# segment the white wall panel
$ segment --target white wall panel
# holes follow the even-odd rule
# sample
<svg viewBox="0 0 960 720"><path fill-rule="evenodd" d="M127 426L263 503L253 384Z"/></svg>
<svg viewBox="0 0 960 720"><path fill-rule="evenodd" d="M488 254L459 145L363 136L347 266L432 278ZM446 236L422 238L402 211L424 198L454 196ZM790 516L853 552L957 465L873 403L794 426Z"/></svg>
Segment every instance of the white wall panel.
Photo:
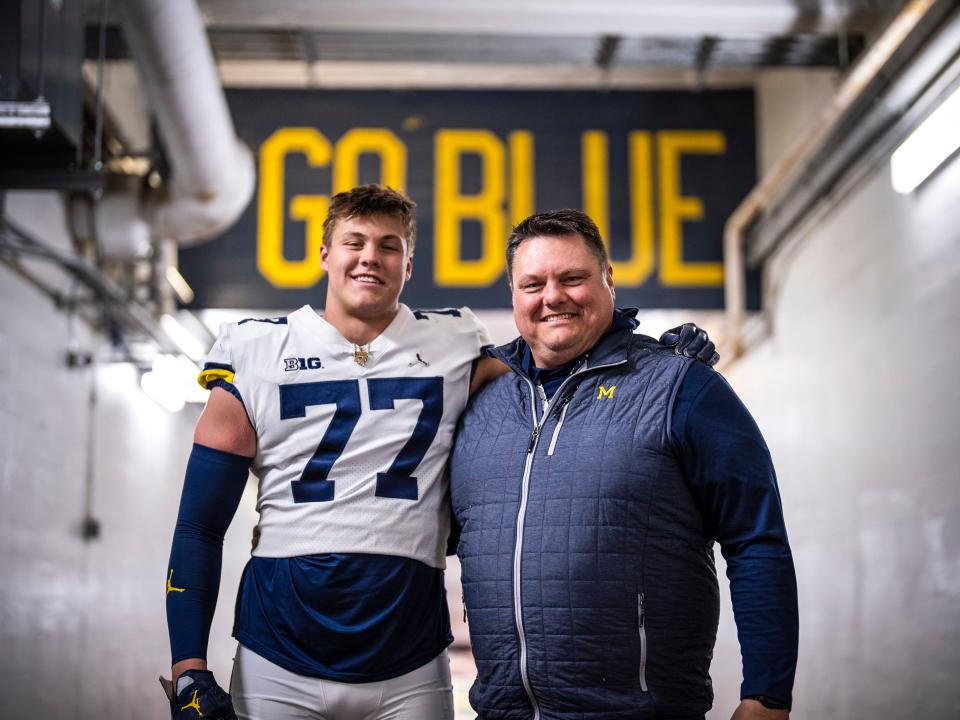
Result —
<svg viewBox="0 0 960 720"><path fill-rule="evenodd" d="M66 368L67 319L47 298L0 265L0 519L0 644L5 649L0 662L0 717L9 720L36 718L169 718L156 676L170 672L164 610L165 569L197 408L171 415L141 393L135 370L127 365L101 366L97 372L99 404L95 419L93 514L101 523L101 537L88 542L81 539L91 370ZM251 484L226 541L222 591L212 634L211 663L222 680L228 680L234 643L229 639L235 590L248 553L254 501ZM47 243L67 247L60 201L56 195L33 193L7 196L9 215ZM78 322L79 342L88 349L96 339Z"/></svg>
<svg viewBox="0 0 960 720"><path fill-rule="evenodd" d="M953 378L960 341L960 164L955 159L910 197L894 194L886 164L808 233L775 270L778 294L768 301L774 334L734 366L728 376L762 427L776 463L798 573L801 614L801 643L795 718L943 718L959 716L960 628L960 387ZM721 682L713 718L728 718L736 700L739 661L732 619L726 611L714 667Z"/></svg>

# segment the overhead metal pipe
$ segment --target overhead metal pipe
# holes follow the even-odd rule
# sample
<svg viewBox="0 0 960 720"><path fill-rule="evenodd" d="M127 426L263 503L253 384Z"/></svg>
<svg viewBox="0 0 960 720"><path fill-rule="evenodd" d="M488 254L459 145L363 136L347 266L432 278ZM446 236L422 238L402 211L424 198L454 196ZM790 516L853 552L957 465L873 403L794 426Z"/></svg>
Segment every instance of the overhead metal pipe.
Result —
<svg viewBox="0 0 960 720"><path fill-rule="evenodd" d="M126 329L142 334L156 342L161 352L178 353L179 349L163 328L145 307L129 300L127 294L90 261L74 253L49 246L34 238L8 219L0 217L0 256L32 257L54 263L90 290L111 318ZM47 288L41 288L57 301L64 299L60 294Z"/></svg>
<svg viewBox="0 0 960 720"><path fill-rule="evenodd" d="M788 185L796 180L805 167L805 162L822 149L866 90L878 77L901 46L920 24L938 0L910 0L844 80L830 104L810 127L809 131L787 150L741 203L727 221L724 232L725 305L726 309L723 355L726 366L743 354L743 327L746 314L746 293L744 237L751 224L774 203Z"/></svg>
<svg viewBox="0 0 960 720"><path fill-rule="evenodd" d="M251 153L237 138L199 10L194 0L125 0L117 4L130 50L144 80L146 93L157 118L159 132L172 167L172 183L165 195L151 200L146 209L154 235L188 245L212 238L232 225L245 209L253 193L255 174Z"/></svg>

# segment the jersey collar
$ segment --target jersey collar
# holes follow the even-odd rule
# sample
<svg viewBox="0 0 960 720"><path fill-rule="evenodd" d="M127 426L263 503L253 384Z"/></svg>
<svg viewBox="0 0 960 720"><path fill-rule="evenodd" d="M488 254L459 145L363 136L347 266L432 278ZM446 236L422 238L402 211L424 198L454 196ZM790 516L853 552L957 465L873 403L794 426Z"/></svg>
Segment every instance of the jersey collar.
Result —
<svg viewBox="0 0 960 720"><path fill-rule="evenodd" d="M314 333L322 339L328 352L339 359L352 358L356 346L348 340L316 310L309 305L305 305L289 315L292 318L301 321ZM412 311L405 305L401 303L397 314L381 334L372 340L368 345L371 356L370 366L374 366L379 358L402 345L408 323L414 320Z"/></svg>

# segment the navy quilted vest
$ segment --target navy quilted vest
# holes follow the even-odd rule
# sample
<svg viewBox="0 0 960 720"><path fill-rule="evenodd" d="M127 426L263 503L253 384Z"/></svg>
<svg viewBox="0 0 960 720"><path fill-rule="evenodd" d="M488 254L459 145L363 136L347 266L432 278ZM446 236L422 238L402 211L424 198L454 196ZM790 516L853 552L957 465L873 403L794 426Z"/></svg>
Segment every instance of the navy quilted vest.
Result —
<svg viewBox="0 0 960 720"><path fill-rule="evenodd" d="M474 399L462 419L451 462L451 489L454 512L462 530L458 552L478 678L470 691L470 702L483 720L531 719L701 718L713 701L708 672L718 623L719 599L712 544L667 438L669 415L676 390L690 361L644 336L623 332L606 337L588 357L587 367L570 376L551 401L538 433L533 429L544 413L541 397L519 370L516 342L494 352L516 370L490 384Z"/></svg>

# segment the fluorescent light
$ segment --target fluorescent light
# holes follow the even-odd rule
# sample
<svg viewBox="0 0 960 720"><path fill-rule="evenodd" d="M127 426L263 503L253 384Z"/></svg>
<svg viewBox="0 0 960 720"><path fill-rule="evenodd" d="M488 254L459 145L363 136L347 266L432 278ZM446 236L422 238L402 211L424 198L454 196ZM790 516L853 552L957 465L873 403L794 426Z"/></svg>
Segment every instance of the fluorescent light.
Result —
<svg viewBox="0 0 960 720"><path fill-rule="evenodd" d="M171 265L166 268L165 275L167 281L173 289L179 300L184 304L188 304L192 302L195 296L194 292L189 284L176 267Z"/></svg>
<svg viewBox="0 0 960 720"><path fill-rule="evenodd" d="M185 396L185 401L188 403L199 404L205 404L209 397L210 391L201 387L194 375L194 377L191 383L186 389Z"/></svg>
<svg viewBox="0 0 960 720"><path fill-rule="evenodd" d="M130 362L122 362L109 361L100 363L96 367L97 377L102 384L112 392L127 394L131 388L136 386L140 374L136 366Z"/></svg>
<svg viewBox="0 0 960 720"><path fill-rule="evenodd" d="M949 157L960 148L960 88L958 88L932 113L919 125L891 156L891 173L893 190L902 194L909 194L942 164Z"/></svg>
<svg viewBox="0 0 960 720"><path fill-rule="evenodd" d="M174 317L168 314L164 314L161 319L161 325L163 329L181 352L192 360L199 361L205 353L205 348L203 344Z"/></svg>
<svg viewBox="0 0 960 720"><path fill-rule="evenodd" d="M140 385L145 394L165 409L171 412L176 412L182 409L186 403L182 392L179 394L172 392L170 387L166 385L160 377L154 371L147 371L141 378Z"/></svg>
<svg viewBox="0 0 960 720"><path fill-rule="evenodd" d="M144 373L140 380L141 389L153 400L170 412L176 412L182 409L185 403L185 389L183 379L183 369L177 357L168 355L159 355L154 359L151 371Z"/></svg>
<svg viewBox="0 0 960 720"><path fill-rule="evenodd" d="M210 392L199 386L197 382L198 366L185 357L178 355L159 355L154 358L151 371L144 373L140 380L141 389L153 400L169 411L176 412L183 408L185 403L205 403Z"/></svg>
<svg viewBox="0 0 960 720"><path fill-rule="evenodd" d="M201 367L184 356L179 356L177 371L180 377L184 393L184 398L187 403L194 403L205 404L209 396L210 391L202 387L197 380Z"/></svg>

